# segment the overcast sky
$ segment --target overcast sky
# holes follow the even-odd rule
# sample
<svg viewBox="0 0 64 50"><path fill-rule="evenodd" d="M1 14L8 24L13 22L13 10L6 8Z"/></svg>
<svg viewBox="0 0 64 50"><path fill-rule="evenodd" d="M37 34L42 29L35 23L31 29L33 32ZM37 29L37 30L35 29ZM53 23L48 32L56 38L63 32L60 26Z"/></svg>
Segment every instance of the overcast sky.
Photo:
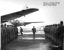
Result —
<svg viewBox="0 0 64 50"><path fill-rule="evenodd" d="M38 8L39 10L39 11L26 15L26 17L22 17L18 19L20 20L25 21L43 21L46 23L36 24L32 24L25 26L27 27L31 27L35 25L38 26L49 24L59 23L62 19L64 22L64 0L0 0L1 1L0 4L0 16L14 12L19 11L25 8L25 4L26 5L30 8ZM43 6L43 2L61 2L55 6Z"/></svg>

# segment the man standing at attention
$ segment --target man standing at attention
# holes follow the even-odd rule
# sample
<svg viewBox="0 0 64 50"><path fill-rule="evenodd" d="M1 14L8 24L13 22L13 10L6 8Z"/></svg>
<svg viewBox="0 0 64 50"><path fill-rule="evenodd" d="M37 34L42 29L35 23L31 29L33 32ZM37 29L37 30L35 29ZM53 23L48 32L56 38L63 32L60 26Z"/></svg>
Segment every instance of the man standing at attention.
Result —
<svg viewBox="0 0 64 50"><path fill-rule="evenodd" d="M33 34L33 39L35 39L36 28L33 26L32 30Z"/></svg>
<svg viewBox="0 0 64 50"><path fill-rule="evenodd" d="M59 44L58 42L58 44L60 49L62 50L63 48L63 38L64 30L63 21L60 21L60 26L58 27L58 31L57 36Z"/></svg>

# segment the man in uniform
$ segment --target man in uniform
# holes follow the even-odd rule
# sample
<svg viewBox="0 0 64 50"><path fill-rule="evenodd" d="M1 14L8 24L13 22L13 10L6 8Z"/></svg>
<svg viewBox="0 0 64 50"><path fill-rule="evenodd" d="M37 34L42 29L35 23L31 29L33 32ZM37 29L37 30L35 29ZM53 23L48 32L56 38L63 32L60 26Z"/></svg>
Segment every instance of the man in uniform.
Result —
<svg viewBox="0 0 64 50"><path fill-rule="evenodd" d="M32 30L33 34L33 39L35 39L36 28L33 26Z"/></svg>
<svg viewBox="0 0 64 50"><path fill-rule="evenodd" d="M23 30L21 26L20 29L21 36L23 36Z"/></svg>
<svg viewBox="0 0 64 50"><path fill-rule="evenodd" d="M63 36L64 30L63 21L60 21L60 25L58 27L58 31L57 36L58 40L59 44L58 42L59 48L63 49Z"/></svg>

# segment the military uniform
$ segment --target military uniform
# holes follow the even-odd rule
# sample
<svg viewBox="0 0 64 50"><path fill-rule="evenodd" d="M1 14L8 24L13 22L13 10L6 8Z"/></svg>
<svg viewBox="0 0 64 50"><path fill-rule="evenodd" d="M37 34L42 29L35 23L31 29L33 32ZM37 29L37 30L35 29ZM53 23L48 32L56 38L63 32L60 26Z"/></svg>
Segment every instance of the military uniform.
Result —
<svg viewBox="0 0 64 50"><path fill-rule="evenodd" d="M34 40L35 38L36 28L32 28L33 36Z"/></svg>
<svg viewBox="0 0 64 50"><path fill-rule="evenodd" d="M21 36L23 36L23 30L24 29L20 28Z"/></svg>
<svg viewBox="0 0 64 50"><path fill-rule="evenodd" d="M59 25L57 34L58 44L58 45L62 50L63 46L63 37L64 29L63 22L61 20L62 23L60 23L60 27Z"/></svg>

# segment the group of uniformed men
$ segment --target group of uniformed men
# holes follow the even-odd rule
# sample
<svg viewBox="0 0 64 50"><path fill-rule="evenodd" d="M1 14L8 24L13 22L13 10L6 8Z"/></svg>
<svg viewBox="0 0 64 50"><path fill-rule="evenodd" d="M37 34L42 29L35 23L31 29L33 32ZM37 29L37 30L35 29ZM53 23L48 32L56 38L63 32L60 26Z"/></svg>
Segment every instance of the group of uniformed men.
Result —
<svg viewBox="0 0 64 50"><path fill-rule="evenodd" d="M17 38L18 36L18 30L16 26L7 26L7 28L5 23L4 27L2 24L1 27L1 47L6 45L7 44L11 41ZM59 40L57 41L61 41L61 46L63 46L63 37L64 33L63 35L64 31L63 21L61 21L60 24L56 30L56 32L52 30L51 28L47 30L49 31L48 32L52 33L53 32L57 33L55 35L55 37ZM32 30L33 34L33 39L35 39L36 28L33 26ZM21 35L23 36L23 30L24 29L20 28ZM46 28L47 29L45 26L44 31L46 32ZM49 30L51 29L52 31ZM57 26L56 25L56 27L57 27ZM46 34L46 33L45 33L45 34Z"/></svg>
<svg viewBox="0 0 64 50"><path fill-rule="evenodd" d="M1 48L5 47L6 45L18 37L18 31L17 27L12 26L14 25L9 25L3 24L5 25L1 25Z"/></svg>
<svg viewBox="0 0 64 50"><path fill-rule="evenodd" d="M63 40L64 36L63 38L64 34L64 28L63 21L60 21L60 24L53 26L55 25L50 26L46 26L44 29L45 33L46 36L46 34L51 36L48 36L49 38L53 40L56 44L57 46L58 44L59 48L63 49Z"/></svg>

